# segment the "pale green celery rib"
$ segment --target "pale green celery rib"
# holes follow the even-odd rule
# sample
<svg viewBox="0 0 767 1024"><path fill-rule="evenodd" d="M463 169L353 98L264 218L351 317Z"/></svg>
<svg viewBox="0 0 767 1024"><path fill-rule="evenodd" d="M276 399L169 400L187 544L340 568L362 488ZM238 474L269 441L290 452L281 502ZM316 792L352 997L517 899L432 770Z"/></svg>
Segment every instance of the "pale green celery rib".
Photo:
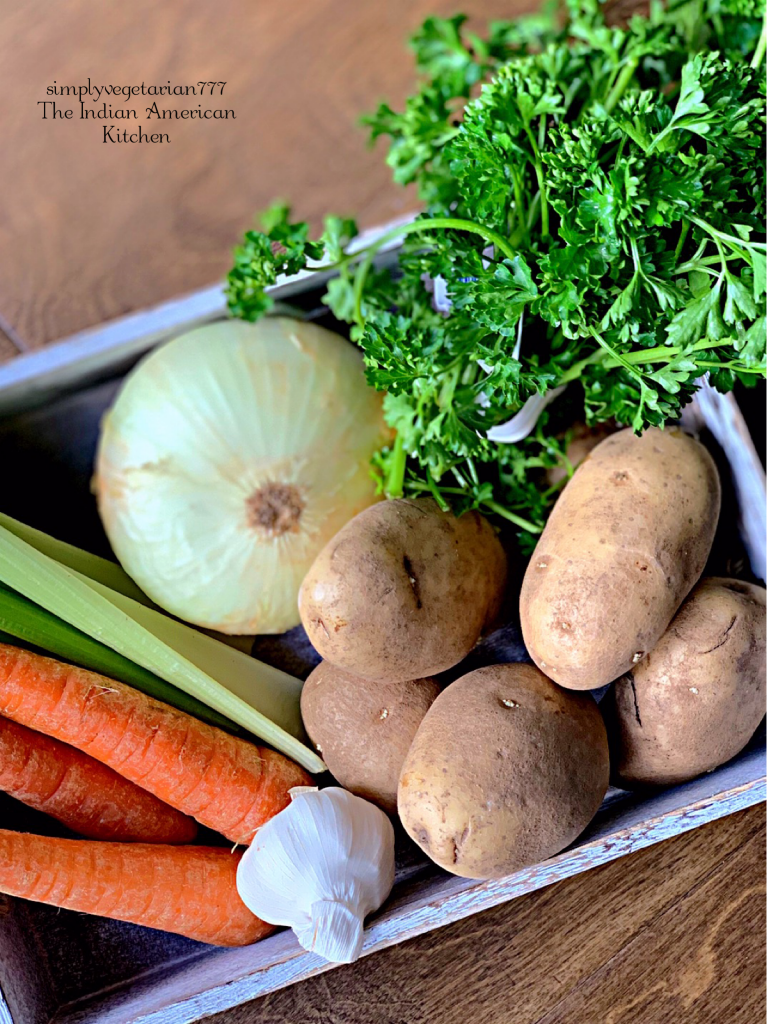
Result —
<svg viewBox="0 0 767 1024"><path fill-rule="evenodd" d="M306 737L300 711L300 697L303 685L301 680L262 662L150 607L145 606L76 571L79 579L181 655L237 697L249 704L275 724L297 738Z"/></svg>
<svg viewBox="0 0 767 1024"><path fill-rule="evenodd" d="M7 515L0 513L0 525L14 535L27 543L40 552L64 566L108 587L113 590L145 605L152 605L150 600L127 573L116 563L54 538Z"/></svg>
<svg viewBox="0 0 767 1024"><path fill-rule="evenodd" d="M158 700L169 704L212 725L240 734L244 731L230 720L187 693L79 630L14 590L0 583L0 642L18 646L19 642L36 647L53 656L127 684Z"/></svg>
<svg viewBox="0 0 767 1024"><path fill-rule="evenodd" d="M118 564L51 537L45 533L0 513L0 525L38 551L76 573L86 583L92 583L99 592L156 635L166 636L170 645L229 690L250 704L276 724L299 739L306 739L299 706L302 682L294 677L261 662L219 640L197 630L166 615L153 604Z"/></svg>
<svg viewBox="0 0 767 1024"><path fill-rule="evenodd" d="M66 567L0 525L0 580L37 604L215 709L314 773L326 771L325 763L307 746L269 718L266 711L258 710L248 701L271 702L275 711L289 714L291 723L300 723L299 697L301 681L259 662L113 590ZM247 692L247 699L229 690L221 675L241 692Z"/></svg>
<svg viewBox="0 0 767 1024"><path fill-rule="evenodd" d="M60 540L0 512L0 524L17 537L64 566L82 575L142 604L160 611L155 602L151 600L119 564ZM235 646L235 638L214 630L204 629L205 634L230 646Z"/></svg>

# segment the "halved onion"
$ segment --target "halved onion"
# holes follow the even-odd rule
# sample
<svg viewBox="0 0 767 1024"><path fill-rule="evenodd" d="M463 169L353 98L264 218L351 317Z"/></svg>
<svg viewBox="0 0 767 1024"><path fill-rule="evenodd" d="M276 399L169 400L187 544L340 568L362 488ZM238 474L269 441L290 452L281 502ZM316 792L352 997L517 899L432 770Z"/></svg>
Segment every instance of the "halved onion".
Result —
<svg viewBox="0 0 767 1024"><path fill-rule="evenodd" d="M103 422L94 483L101 517L114 551L126 571L156 603L184 620L231 635L284 631L298 623L297 594L304 575L322 546L352 517L376 500L370 469L370 456L389 439L379 395L365 383L361 354L347 340L316 325L275 317L253 323L231 320L200 327L156 349L129 376Z"/></svg>

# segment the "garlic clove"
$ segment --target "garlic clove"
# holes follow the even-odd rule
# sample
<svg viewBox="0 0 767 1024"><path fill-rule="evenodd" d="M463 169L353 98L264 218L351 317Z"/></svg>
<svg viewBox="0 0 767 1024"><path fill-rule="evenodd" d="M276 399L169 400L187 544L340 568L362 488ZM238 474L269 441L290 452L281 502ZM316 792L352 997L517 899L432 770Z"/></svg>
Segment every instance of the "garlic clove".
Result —
<svg viewBox="0 0 767 1024"><path fill-rule="evenodd" d="M237 868L237 885L240 896L251 911L267 923L292 927L302 947L336 963L356 960L362 949L364 917L382 905L394 883L394 831L388 816L373 804L336 786L322 790L302 787L291 790L291 804L260 828Z"/></svg>
<svg viewBox="0 0 767 1024"><path fill-rule="evenodd" d="M299 942L303 948L311 950L329 961L348 963L355 961L361 953L363 941L363 919L358 910L338 901L325 900L314 903L311 908L309 927L305 928L300 927L294 930Z"/></svg>

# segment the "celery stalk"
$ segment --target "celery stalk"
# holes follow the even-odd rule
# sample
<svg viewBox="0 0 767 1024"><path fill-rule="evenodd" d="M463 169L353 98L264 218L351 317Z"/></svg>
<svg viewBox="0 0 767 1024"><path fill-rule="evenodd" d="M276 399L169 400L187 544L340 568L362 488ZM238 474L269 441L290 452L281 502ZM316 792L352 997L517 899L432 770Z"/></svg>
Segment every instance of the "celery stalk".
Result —
<svg viewBox="0 0 767 1024"><path fill-rule="evenodd" d="M150 607L157 608L155 604L123 569L119 564L60 540L0 512L0 525L19 538L66 567L108 587L112 590ZM249 648L252 643L251 638L225 635L214 630L204 629L205 634L240 650L245 650L244 644Z"/></svg>
<svg viewBox="0 0 767 1024"><path fill-rule="evenodd" d="M295 722L301 722L297 704L301 683L286 674L263 665L243 654L195 631L62 565L0 525L0 581L92 637L216 710L315 773L326 770L323 762L312 750L196 664L175 646L184 630L196 636L194 644L186 635L186 652L192 647L199 653L205 648L206 665L211 665L210 643L216 646L229 678L236 676L231 661L240 657L250 665L251 681L259 690L254 699L266 698L281 684L293 694L292 700L280 693L273 704L286 710L292 704Z"/></svg>
<svg viewBox="0 0 767 1024"><path fill-rule="evenodd" d="M84 668L123 682L212 725L234 732L242 731L235 724L206 705L104 645L17 593L0 584L0 642L14 644L21 642Z"/></svg>
<svg viewBox="0 0 767 1024"><path fill-rule="evenodd" d="M38 551L76 573L86 583L93 583L95 589L156 635L160 636L201 669L274 722L299 739L305 739L299 704L302 684L298 679L252 658L239 649L229 655L230 643L206 631L200 631L168 616L154 605L119 565L59 540L0 513L0 525Z"/></svg>
<svg viewBox="0 0 767 1024"><path fill-rule="evenodd" d="M153 604L128 574L117 563L83 550L77 547L52 537L9 516L0 512L0 525L14 535L62 565L77 572L143 604Z"/></svg>
<svg viewBox="0 0 767 1024"><path fill-rule="evenodd" d="M79 573L74 573L79 579L129 617L228 690L292 735L301 738L305 737L300 711L300 696L303 685L302 681L278 669L261 662L153 608L144 606Z"/></svg>

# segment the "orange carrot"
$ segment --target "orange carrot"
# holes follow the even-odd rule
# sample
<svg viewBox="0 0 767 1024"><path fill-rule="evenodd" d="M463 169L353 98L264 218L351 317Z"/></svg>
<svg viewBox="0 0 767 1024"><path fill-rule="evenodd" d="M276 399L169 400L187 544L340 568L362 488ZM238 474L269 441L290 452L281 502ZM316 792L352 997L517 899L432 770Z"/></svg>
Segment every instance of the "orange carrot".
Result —
<svg viewBox="0 0 767 1024"><path fill-rule="evenodd" d="M76 832L93 839L155 843L189 843L198 834L195 821L77 749L4 718L0 718L0 789L27 805L46 813Z"/></svg>
<svg viewBox="0 0 767 1024"><path fill-rule="evenodd" d="M267 935L273 928L254 916L240 899L236 887L237 854L224 849L205 847L115 843L73 839L60 839L0 830L0 892L42 903L174 932L199 941L225 946L247 945Z"/></svg>
<svg viewBox="0 0 767 1024"><path fill-rule="evenodd" d="M0 714L80 749L165 802L238 843L250 843L257 828L289 804L289 791L293 786L312 785L311 777L300 767L282 755L233 736L143 694L124 684L9 645L0 644Z"/></svg>

